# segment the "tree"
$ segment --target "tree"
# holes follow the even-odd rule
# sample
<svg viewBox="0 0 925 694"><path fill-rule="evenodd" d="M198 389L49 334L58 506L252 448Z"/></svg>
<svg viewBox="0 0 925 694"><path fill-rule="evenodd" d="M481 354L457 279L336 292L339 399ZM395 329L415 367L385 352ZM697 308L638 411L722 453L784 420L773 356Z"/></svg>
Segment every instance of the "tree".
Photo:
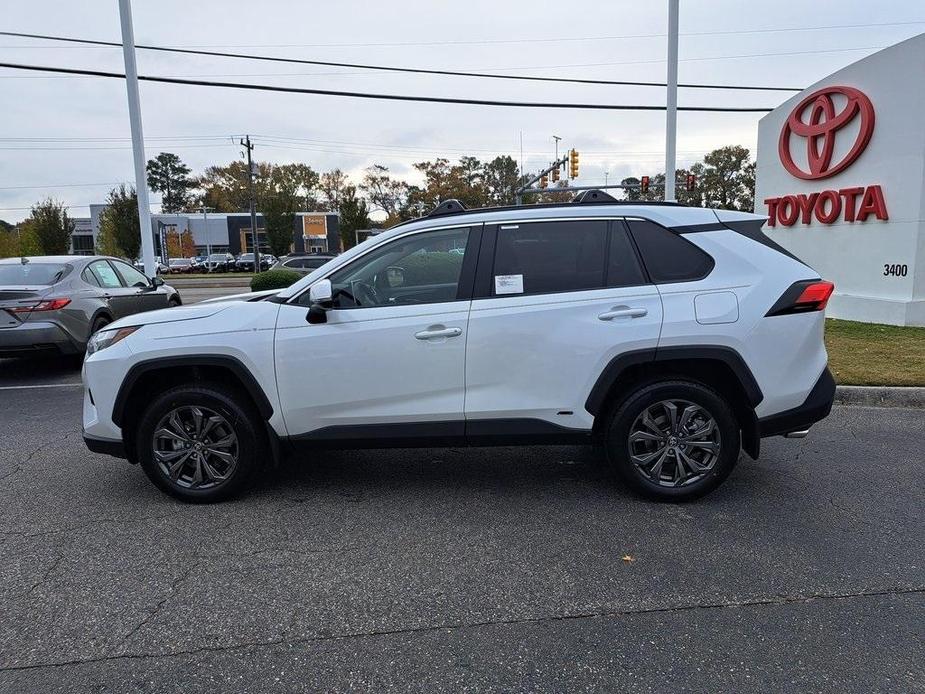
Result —
<svg viewBox="0 0 925 694"><path fill-rule="evenodd" d="M48 255L56 255L67 254L70 250L70 238L76 223L68 217L65 206L51 198L49 198L33 206L28 222L35 236L41 254Z"/></svg>
<svg viewBox="0 0 925 694"><path fill-rule="evenodd" d="M698 181L702 190L703 202L704 206L725 209L751 211L754 207L754 167L750 160L750 153L747 148L738 145L719 148L705 155L703 176Z"/></svg>
<svg viewBox="0 0 925 694"><path fill-rule="evenodd" d="M292 245L296 213L302 206L314 208L318 204L315 195L319 180L318 174L310 167L304 164L295 163L274 166L266 165L264 177L259 181L258 192L258 207L264 216L268 246L275 255L284 255L289 252Z"/></svg>
<svg viewBox="0 0 925 694"><path fill-rule="evenodd" d="M15 226L11 225L10 229L0 229L0 258L42 255L41 250L30 221L26 220Z"/></svg>
<svg viewBox="0 0 925 694"><path fill-rule="evenodd" d="M519 168L517 162L511 157L507 155L502 155L486 163L483 168L482 180L485 197L485 204L491 206L513 205L516 197L516 190L520 185Z"/></svg>
<svg viewBox="0 0 925 694"><path fill-rule="evenodd" d="M246 163L239 161L232 161L228 165L208 167L197 180L197 186L204 191L200 199L202 204L217 212L240 212L249 210L250 194L247 167ZM273 166L267 163L258 163L255 179L256 200L261 200L264 182L268 180Z"/></svg>
<svg viewBox="0 0 925 694"><path fill-rule="evenodd" d="M171 230L166 233L166 242L168 254L168 258L188 258L196 255L194 239L188 228L181 230Z"/></svg>
<svg viewBox="0 0 925 694"><path fill-rule="evenodd" d="M342 245L345 251L356 244L356 231L370 227L369 210L365 200L357 196L357 190L355 186L347 185L340 194L340 206L339 210L340 224L340 233Z"/></svg>
<svg viewBox="0 0 925 694"><path fill-rule="evenodd" d="M321 202L321 206L327 211L339 211L341 199L349 185L349 180L345 173L339 169L335 169L320 176L319 189L322 197Z"/></svg>
<svg viewBox="0 0 925 694"><path fill-rule="evenodd" d="M412 187L407 182L391 178L388 167L377 164L366 169L364 178L359 187L366 197L374 210L380 210L386 213L388 222L395 223L413 218L413 211L409 203L409 197Z"/></svg>
<svg viewBox="0 0 925 694"><path fill-rule="evenodd" d="M97 240L97 249L100 254L120 256L132 261L139 257L141 246L141 238L137 204L137 195L134 188L126 189L125 184L111 190L107 200L107 205L100 217L100 233Z"/></svg>
<svg viewBox="0 0 925 694"><path fill-rule="evenodd" d="M164 213L171 213L185 211L190 205L190 191L195 188L195 182L189 177L190 169L175 154L164 152L147 162L147 184L151 190L162 194L161 208Z"/></svg>
<svg viewBox="0 0 925 694"><path fill-rule="evenodd" d="M5 220L0 219L0 231L10 231L14 229L15 225L5 221Z"/></svg>

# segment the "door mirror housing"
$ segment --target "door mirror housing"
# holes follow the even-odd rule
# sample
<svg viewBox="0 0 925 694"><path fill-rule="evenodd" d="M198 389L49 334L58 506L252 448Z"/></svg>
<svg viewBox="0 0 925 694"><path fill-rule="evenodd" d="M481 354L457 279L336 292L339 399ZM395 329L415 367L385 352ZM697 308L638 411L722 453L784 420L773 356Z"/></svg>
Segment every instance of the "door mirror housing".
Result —
<svg viewBox="0 0 925 694"><path fill-rule="evenodd" d="M330 279L322 279L311 286L309 290L309 296L311 305L307 317L307 321L311 324L327 323L326 311L333 306L333 291Z"/></svg>
<svg viewBox="0 0 925 694"><path fill-rule="evenodd" d="M332 304L332 299L333 291L330 279L322 279L315 283L309 288L311 305L318 304L326 308L330 308Z"/></svg>
<svg viewBox="0 0 925 694"><path fill-rule="evenodd" d="M151 285L153 288L157 288L165 284L163 278L158 275L151 279Z"/></svg>

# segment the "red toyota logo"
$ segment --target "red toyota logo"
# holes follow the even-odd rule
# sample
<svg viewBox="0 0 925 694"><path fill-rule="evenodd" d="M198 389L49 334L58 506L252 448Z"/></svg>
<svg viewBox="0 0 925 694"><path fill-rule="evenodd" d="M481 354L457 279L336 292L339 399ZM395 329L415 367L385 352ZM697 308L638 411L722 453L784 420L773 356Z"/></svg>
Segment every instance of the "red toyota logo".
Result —
<svg viewBox="0 0 925 694"><path fill-rule="evenodd" d="M782 128L779 143L779 156L783 165L793 176L807 180L823 179L843 171L857 159L866 147L872 135L875 118L874 108L869 98L858 89L842 86L827 86L805 97L793 110ZM857 138L847 155L836 164L832 165L836 133L853 121L859 114L861 119ZM791 133L806 139L808 172L801 169L794 163L790 148ZM833 95L843 95L848 101L840 112L836 113ZM808 109L809 113L808 121L802 119Z"/></svg>

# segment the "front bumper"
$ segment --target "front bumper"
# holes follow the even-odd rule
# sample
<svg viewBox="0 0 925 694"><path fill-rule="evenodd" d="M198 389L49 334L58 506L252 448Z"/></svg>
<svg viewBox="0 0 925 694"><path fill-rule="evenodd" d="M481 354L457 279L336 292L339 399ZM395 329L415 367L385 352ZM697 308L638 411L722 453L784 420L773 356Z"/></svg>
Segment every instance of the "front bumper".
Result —
<svg viewBox="0 0 925 694"><path fill-rule="evenodd" d="M802 405L795 408L760 419L758 423L761 437L765 437L803 431L807 430L813 424L827 417L831 410L835 395L836 385L830 370L826 367Z"/></svg>
<svg viewBox="0 0 925 694"><path fill-rule="evenodd" d="M62 354L79 354L81 349L62 327L54 323L43 321L27 321L15 327L0 329L0 356L24 356L48 350L54 350Z"/></svg>
<svg viewBox="0 0 925 694"><path fill-rule="evenodd" d="M114 440L95 437L84 433L83 438L88 449L93 452L112 456L123 459L127 458L124 443L120 440Z"/></svg>

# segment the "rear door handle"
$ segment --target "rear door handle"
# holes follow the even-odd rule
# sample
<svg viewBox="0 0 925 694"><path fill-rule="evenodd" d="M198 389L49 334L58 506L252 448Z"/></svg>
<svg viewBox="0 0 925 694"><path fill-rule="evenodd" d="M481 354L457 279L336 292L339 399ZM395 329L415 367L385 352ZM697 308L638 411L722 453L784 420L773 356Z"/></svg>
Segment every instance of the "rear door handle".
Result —
<svg viewBox="0 0 925 694"><path fill-rule="evenodd" d="M414 335L416 339L423 340L454 337L462 335L462 329L458 327L452 327L450 328L430 329L418 332Z"/></svg>
<svg viewBox="0 0 925 694"><path fill-rule="evenodd" d="M646 308L638 307L635 308L626 307L622 308L616 308L598 315L598 318L603 321L609 321L618 318L634 318L646 316L648 312Z"/></svg>

